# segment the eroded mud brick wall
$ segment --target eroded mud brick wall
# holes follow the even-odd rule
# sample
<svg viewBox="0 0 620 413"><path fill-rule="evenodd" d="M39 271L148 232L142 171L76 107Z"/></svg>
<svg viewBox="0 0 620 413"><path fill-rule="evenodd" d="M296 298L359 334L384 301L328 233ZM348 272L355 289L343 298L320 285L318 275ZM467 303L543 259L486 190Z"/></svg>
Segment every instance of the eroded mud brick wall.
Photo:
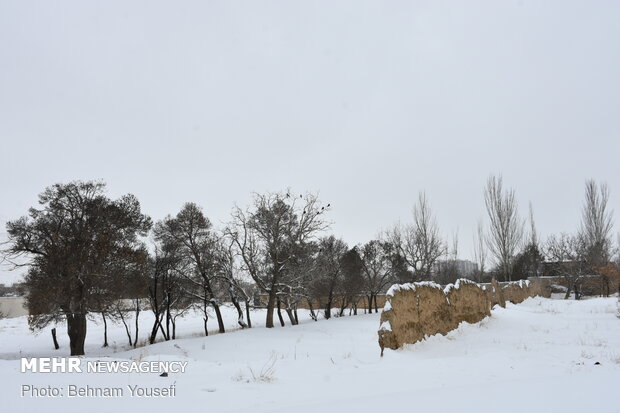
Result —
<svg viewBox="0 0 620 413"><path fill-rule="evenodd" d="M394 285L388 291L384 308L381 315L379 333L379 344L381 348L397 349L406 344L412 344L432 335L439 333L444 335L456 328L461 322L476 323L491 314L491 308L495 305L505 306L505 302L519 303L530 297L541 295L546 288L541 285L534 285L528 281L523 281L500 284L496 282L482 286L466 279L460 279L454 284L443 287L433 282L425 282Z"/></svg>

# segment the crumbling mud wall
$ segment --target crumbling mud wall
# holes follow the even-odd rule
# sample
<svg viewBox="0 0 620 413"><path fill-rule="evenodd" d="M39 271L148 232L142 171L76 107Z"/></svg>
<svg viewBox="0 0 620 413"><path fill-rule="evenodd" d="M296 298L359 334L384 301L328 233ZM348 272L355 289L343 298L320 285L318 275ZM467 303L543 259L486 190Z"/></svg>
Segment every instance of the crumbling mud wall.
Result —
<svg viewBox="0 0 620 413"><path fill-rule="evenodd" d="M444 335L456 328L462 322L475 323L490 315L493 305L505 306L505 301L519 303L527 298L538 295L540 288L534 288L526 281L507 283L503 286L495 282L482 287L470 280L460 279L454 284L443 287L433 282L424 282L393 285L386 294L387 299L381 315L379 332L379 344L383 353L384 348L397 349L406 344L412 344L422 340L426 337L440 333Z"/></svg>
<svg viewBox="0 0 620 413"><path fill-rule="evenodd" d="M496 305L502 306L500 307L505 308L505 299L503 291L501 286L494 278L489 284L485 284L481 285L483 290L486 292L491 304L491 309Z"/></svg>
<svg viewBox="0 0 620 413"><path fill-rule="evenodd" d="M526 280L521 280L507 283L502 287L502 290L505 300L510 302L514 304L518 304L524 301L528 298L537 295L534 290L530 281Z"/></svg>
<svg viewBox="0 0 620 413"><path fill-rule="evenodd" d="M391 287L387 294L387 300L381 315L381 323L379 334L381 346L395 349L400 347L404 343L412 343L422 340L431 330L445 334L454 328L448 302L440 285L432 282L424 282L420 283L396 285ZM420 302L426 304L420 306Z"/></svg>
<svg viewBox="0 0 620 413"><path fill-rule="evenodd" d="M541 277L530 277L528 280L530 284L529 286L530 290L530 294L533 296L539 296L547 298L551 298L551 285L553 284L552 279Z"/></svg>
<svg viewBox="0 0 620 413"><path fill-rule="evenodd" d="M475 323L490 315L492 307L487 292L478 286L475 282L464 279L460 279L454 284L448 285L444 290L448 302L452 320L453 328L456 328L463 321L470 323Z"/></svg>

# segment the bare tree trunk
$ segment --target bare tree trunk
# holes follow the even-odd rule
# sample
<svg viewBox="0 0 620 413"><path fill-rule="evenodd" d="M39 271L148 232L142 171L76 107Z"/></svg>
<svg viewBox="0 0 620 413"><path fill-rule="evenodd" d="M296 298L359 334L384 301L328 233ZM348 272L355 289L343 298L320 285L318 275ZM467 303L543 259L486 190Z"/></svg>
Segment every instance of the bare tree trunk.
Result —
<svg viewBox="0 0 620 413"><path fill-rule="evenodd" d="M171 299L169 291L167 294L166 307L166 332L165 336L167 337L166 340L170 340L170 323L171 319L170 306Z"/></svg>
<svg viewBox="0 0 620 413"><path fill-rule="evenodd" d="M572 277L568 277L567 282L568 285L566 293L564 299L569 299L570 297L571 291L572 293L574 281L573 282Z"/></svg>
<svg viewBox="0 0 620 413"><path fill-rule="evenodd" d="M170 339L170 337L164 329L163 324L161 323L159 323L159 327L162 334L162 335L166 341L169 341Z"/></svg>
<svg viewBox="0 0 620 413"><path fill-rule="evenodd" d="M218 322L219 332L221 333L225 333L225 329L223 320L219 305L212 301L212 305L215 311L217 320Z"/></svg>
<svg viewBox="0 0 620 413"><path fill-rule="evenodd" d="M325 308L325 312L324 313L325 319L329 319L331 316L331 311L333 303L333 296L332 291L330 291L328 296L327 301Z"/></svg>
<svg viewBox="0 0 620 413"><path fill-rule="evenodd" d="M121 310L118 310L119 316L125 328L126 333L128 337L129 345L131 346L133 342L130 330L126 322L123 314Z"/></svg>
<svg viewBox="0 0 620 413"><path fill-rule="evenodd" d="M252 328L252 325L250 315L250 307L249 300L245 300L245 306L247 322L248 324L248 328Z"/></svg>
<svg viewBox="0 0 620 413"><path fill-rule="evenodd" d="M576 280L574 286L575 300L580 300L581 296L581 287L579 281L580 280Z"/></svg>
<svg viewBox="0 0 620 413"><path fill-rule="evenodd" d="M276 301L276 291L274 287L273 286L269 293L268 301L267 305L266 324L266 328L272 328L274 327L273 318L274 309Z"/></svg>
<svg viewBox="0 0 620 413"><path fill-rule="evenodd" d="M104 342L103 347L108 347L108 343L107 328L107 322L105 314L105 312L101 312L102 317L104 325Z"/></svg>
<svg viewBox="0 0 620 413"><path fill-rule="evenodd" d="M133 347L136 348L138 342L139 332L139 315L141 310L140 307L139 299L136 299L136 303L135 322L135 333Z"/></svg>
<svg viewBox="0 0 620 413"><path fill-rule="evenodd" d="M297 324L292 309L287 307L285 310L288 316L292 326Z"/></svg>
<svg viewBox="0 0 620 413"><path fill-rule="evenodd" d="M345 295L344 297L343 295L340 307L339 316L340 317L342 317L344 315L344 311L345 311L348 305Z"/></svg>
<svg viewBox="0 0 620 413"><path fill-rule="evenodd" d="M162 326L161 319L163 316L163 314L160 315L156 313L156 318L154 322L149 341L150 344L154 344L155 342L158 329L162 329L161 330L165 340L166 338L165 333Z"/></svg>
<svg viewBox="0 0 620 413"><path fill-rule="evenodd" d="M207 313L208 310L206 301L204 302L203 303L203 315L204 315L203 319L204 323L204 328L205 336L208 336L208 311Z"/></svg>
<svg viewBox="0 0 620 413"><path fill-rule="evenodd" d="M247 324L244 321L244 315L241 307L237 299L231 293L230 297L233 304L237 311L238 315L238 323L241 327L242 328L247 328Z"/></svg>
<svg viewBox="0 0 620 413"><path fill-rule="evenodd" d="M87 324L86 315L81 313L71 313L67 315L67 322L68 334L70 341L70 355L75 356L84 355L84 345L87 328Z"/></svg>
<svg viewBox="0 0 620 413"><path fill-rule="evenodd" d="M152 300L151 303L151 309L154 315L154 322L149 339L149 344L154 344L155 342L158 329L161 328L162 334L166 339L161 322L163 317L163 313L159 305L157 292L158 290L158 280L157 276L153 278L153 286L149 289L149 293Z"/></svg>
<svg viewBox="0 0 620 413"><path fill-rule="evenodd" d="M374 301L375 313L378 313L377 297L377 296L375 293L374 297Z"/></svg>
<svg viewBox="0 0 620 413"><path fill-rule="evenodd" d="M314 310L313 307L311 299L308 298L307 300L309 308L311 318L315 321L318 321L318 319L317 315Z"/></svg>
<svg viewBox="0 0 620 413"><path fill-rule="evenodd" d="M285 323L283 317L281 313L281 303L279 297L277 300L277 313L281 326L284 327L285 325Z"/></svg>
<svg viewBox="0 0 620 413"><path fill-rule="evenodd" d="M56 328L52 328L51 331L52 336L55 349L58 350L60 348L57 340L56 333Z"/></svg>

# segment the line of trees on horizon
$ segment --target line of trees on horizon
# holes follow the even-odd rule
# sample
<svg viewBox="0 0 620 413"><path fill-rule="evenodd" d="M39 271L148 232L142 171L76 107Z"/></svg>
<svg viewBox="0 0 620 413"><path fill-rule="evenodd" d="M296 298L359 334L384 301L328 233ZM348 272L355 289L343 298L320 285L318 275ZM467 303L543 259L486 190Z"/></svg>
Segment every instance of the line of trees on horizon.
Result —
<svg viewBox="0 0 620 413"><path fill-rule="evenodd" d="M139 316L142 311L151 311L155 319L149 333L149 342L154 343L158 336L170 341L176 337L176 320L192 309L200 311L204 321L204 334L209 335L208 322L213 317L220 333L226 332L220 306L229 303L237 310L239 328L250 328L252 324L250 309L262 300L266 309L265 327L273 328L276 315L281 326L285 325L284 313L292 326L298 324L297 308L307 307L313 319L357 313L358 307L378 311L377 299L391 284L431 280L445 284L465 276L481 283L493 278L508 281L540 275L544 261L554 263L557 274L566 278L569 290L578 288L580 278L587 274L612 275L618 272L618 263L611 262L618 250L612 239L613 225L608 186L587 180L581 225L574 234L551 235L543 244L538 240L531 203L527 220L520 217L514 190L504 189L501 177L491 176L485 185L484 196L488 219L486 225L480 220L474 238L475 271L463 272L458 260L458 235L450 246L441 236L438 222L424 193L420 193L414 206L411 222L397 225L365 244L352 246L328 232L330 225L326 217L331 208L312 193L297 194L289 190L254 195L253 200L246 208L234 206L229 223L216 229L199 205L188 201L178 212L155 223L142 212L138 198L129 194L113 200L106 195L104 182L78 181L48 187L39 196L39 206L30 208L28 215L7 223L8 240L3 252L6 260L29 268L24 280L30 327L34 330L66 320L72 355L83 355L89 313L100 313L105 327L104 345L107 345L107 322L111 319L124 325L130 346L138 345ZM127 312L133 312L133 326Z"/></svg>

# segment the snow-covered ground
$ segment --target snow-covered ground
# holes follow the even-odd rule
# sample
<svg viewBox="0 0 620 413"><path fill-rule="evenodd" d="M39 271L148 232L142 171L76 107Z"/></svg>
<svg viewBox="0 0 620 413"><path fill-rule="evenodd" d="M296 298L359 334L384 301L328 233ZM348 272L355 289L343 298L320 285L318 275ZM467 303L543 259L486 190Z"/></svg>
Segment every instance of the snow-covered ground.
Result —
<svg viewBox="0 0 620 413"><path fill-rule="evenodd" d="M178 322L179 340L128 350L124 331L118 324L111 327L109 349L101 349L102 327L90 322L86 349L89 359L179 360L189 362L187 372L161 377L155 374L122 374L68 373L62 374L20 373L19 356L64 356L68 353L66 336L61 329L61 350L53 351L48 328L35 337L29 332L24 317L0 320L0 398L4 411L51 411L76 412L121 411L236 412L377 412L384 411L569 412L620 411L620 404L615 393L620 381L620 319L616 318L617 298L598 298L580 301L554 300L535 298L518 305L495 309L492 316L475 325L464 324L446 336L435 336L399 351L386 351L382 359L377 342L378 314L362 315L313 322L305 316L300 326L270 329L261 327L200 338L201 320L196 314ZM20 398L21 385L66 387L72 384L95 387L123 387L130 384L163 387L175 383L175 398L132 398L127 394L121 398ZM144 312L141 327L146 338L149 319ZM234 326L234 312L226 310L228 326ZM256 324L263 324L263 312L253 314Z"/></svg>

